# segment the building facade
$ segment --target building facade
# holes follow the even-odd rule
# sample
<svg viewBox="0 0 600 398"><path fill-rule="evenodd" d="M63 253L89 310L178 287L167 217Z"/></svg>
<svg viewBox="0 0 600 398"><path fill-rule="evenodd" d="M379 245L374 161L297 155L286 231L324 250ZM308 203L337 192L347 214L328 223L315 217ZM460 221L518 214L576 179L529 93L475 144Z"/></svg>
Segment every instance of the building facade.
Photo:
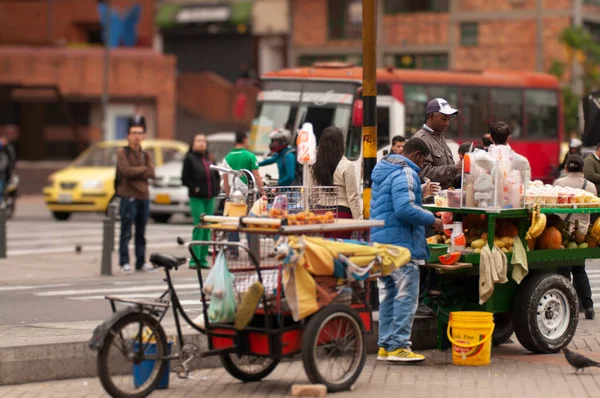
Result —
<svg viewBox="0 0 600 398"><path fill-rule="evenodd" d="M583 25L596 35L600 35L600 0L509 0L496 2L487 0L380 0L378 11L378 46L377 51L378 65L390 67L428 69L477 70L495 68L548 72L554 60L566 61L566 54L558 38L561 31L572 25ZM361 64L362 44L361 40L362 0L294 0L292 15L292 61L298 65L309 65L316 61L339 60Z"/></svg>
<svg viewBox="0 0 600 398"><path fill-rule="evenodd" d="M175 57L157 53L153 48L155 32L155 0L111 0L111 27L115 28L110 40L116 42L106 59L102 33L105 20L101 16L101 3L96 0L52 0L26 1L11 0L0 2L0 110L0 128L18 129L20 137L16 147L22 160L71 159L89 145L100 140L123 138L126 134L126 118L139 112L145 115L148 122L148 135L155 138L173 138L175 134L175 115L176 81ZM103 124L102 98L107 86L109 96L106 129Z"/></svg>

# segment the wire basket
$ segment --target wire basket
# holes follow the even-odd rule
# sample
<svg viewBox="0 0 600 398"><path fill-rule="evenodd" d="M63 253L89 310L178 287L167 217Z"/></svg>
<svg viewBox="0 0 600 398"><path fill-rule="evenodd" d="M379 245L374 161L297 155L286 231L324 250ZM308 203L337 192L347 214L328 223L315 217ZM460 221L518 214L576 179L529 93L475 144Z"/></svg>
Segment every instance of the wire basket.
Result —
<svg viewBox="0 0 600 398"><path fill-rule="evenodd" d="M272 187L264 189L267 200L266 207L266 211L269 216L277 218L285 217L291 214L305 213L310 212L317 216L323 216L327 214L330 221L338 218L338 187L334 186L297 186L295 187Z"/></svg>

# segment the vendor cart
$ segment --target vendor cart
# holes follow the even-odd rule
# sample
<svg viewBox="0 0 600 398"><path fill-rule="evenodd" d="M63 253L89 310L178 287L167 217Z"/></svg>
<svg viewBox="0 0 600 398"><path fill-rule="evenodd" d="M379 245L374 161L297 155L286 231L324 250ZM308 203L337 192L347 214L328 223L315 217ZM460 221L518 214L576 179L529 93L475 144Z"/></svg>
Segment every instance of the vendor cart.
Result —
<svg viewBox="0 0 600 398"><path fill-rule="evenodd" d="M327 385L328 391L341 391L349 389L359 377L366 359L366 335L373 332L373 320L370 302L371 277L375 276L375 272L367 273L364 278L348 278L347 270L337 268L337 257L330 271L318 270L317 275L301 272L309 266L316 270L314 257L307 259L312 263L299 266L297 258L294 265L290 258L299 255L299 247L308 244L319 244L329 253L332 241L319 238L334 233L351 232L366 242L370 228L383 225L380 221L334 219L331 223L296 225L286 225L286 220L272 218L204 216L200 228L210 228L215 235L234 231L247 236L248 241L259 241L259 252L253 252L249 249L240 251L237 257L228 257L227 267L235 277L234 286L237 295L243 296L257 279L264 287L264 294L250 324L242 330L236 330L234 325L210 322L207 316L208 301L203 292L204 320L210 351L225 353L220 355L223 366L234 377L243 381L257 381L269 375L283 358L301 354L306 374L311 382ZM371 250L371 245L350 242L344 256L352 257L354 250ZM219 246L226 250L228 242L220 242ZM304 239L312 239L309 243L300 243ZM371 258L376 261L377 254ZM204 283L200 277L200 286Z"/></svg>
<svg viewBox="0 0 600 398"><path fill-rule="evenodd" d="M576 332L579 316L579 301L573 285L564 277L556 273L558 267L584 264L586 259L600 258L600 247L547 250L529 250L525 235L531 223L531 207L519 209L489 209L455 208L426 206L433 213L453 212L454 220L458 221L480 217L487 225L487 243L491 250L495 244L496 223L511 219L518 228L518 236L525 245L528 274L518 285L511 276L513 253L506 253L508 264L508 283L494 285L493 295L481 305L478 293L481 255L476 253L464 253L457 264L445 265L436 260L439 253L433 254L426 266L436 269L436 291L426 299L438 316L438 347L443 350L449 346L446 334L449 313L453 311L486 311L493 312L496 325L493 337L494 344L498 345L508 340L514 331L520 343L529 350L536 353L554 353L567 346ZM543 207L538 211L547 215L590 214L599 213L600 209L593 207L587 208L572 206Z"/></svg>
<svg viewBox="0 0 600 398"><path fill-rule="evenodd" d="M125 398L145 396L161 385L168 384L168 365L170 360L179 360L174 369L181 378L188 377L190 360L219 355L223 367L234 377L245 382L259 381L268 376L283 358L300 355L309 381L324 384L330 392L349 390L360 375L366 361L366 335L374 332L371 302L372 278L387 274L411 260L408 249L387 245L369 244L370 228L384 226L382 221L337 219L335 207L328 207L329 197L335 202L338 193L330 187L287 187L269 189L266 200L256 198L249 216L202 216L197 228L210 229L214 237L208 241L194 241L187 244L190 253L196 264L200 264L196 249L203 246L211 248L215 261L226 257L225 285L232 286L237 308L234 318L226 321L211 319L211 305L224 298L223 291L208 289L211 276L206 277L198 267L197 274L202 315L194 321L187 315L177 295L171 272L186 263L186 259L159 253L151 254L151 263L164 269L167 289L156 301L107 296L115 313L96 329L89 344L91 349L98 352L98 370L101 383L111 396ZM193 329L207 336L208 349L202 349L186 340L181 331L180 317ZM177 343L172 348L160 323L171 307L177 330ZM274 218L276 199L287 197L284 214ZM225 237L232 232L237 233L242 242L230 242ZM118 311L114 303L125 303L127 308ZM341 234L348 239L334 239Z"/></svg>

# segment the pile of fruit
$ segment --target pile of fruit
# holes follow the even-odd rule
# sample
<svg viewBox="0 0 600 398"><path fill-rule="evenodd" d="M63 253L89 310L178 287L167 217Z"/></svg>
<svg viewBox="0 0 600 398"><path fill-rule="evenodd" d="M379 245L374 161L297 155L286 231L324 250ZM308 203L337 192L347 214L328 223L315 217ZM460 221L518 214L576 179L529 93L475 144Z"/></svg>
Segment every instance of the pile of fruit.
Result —
<svg viewBox="0 0 600 398"><path fill-rule="evenodd" d="M330 211L323 214L316 214L312 212L301 212L294 214L288 214L287 219L288 225L296 225L319 224L334 223L335 219L334 213Z"/></svg>

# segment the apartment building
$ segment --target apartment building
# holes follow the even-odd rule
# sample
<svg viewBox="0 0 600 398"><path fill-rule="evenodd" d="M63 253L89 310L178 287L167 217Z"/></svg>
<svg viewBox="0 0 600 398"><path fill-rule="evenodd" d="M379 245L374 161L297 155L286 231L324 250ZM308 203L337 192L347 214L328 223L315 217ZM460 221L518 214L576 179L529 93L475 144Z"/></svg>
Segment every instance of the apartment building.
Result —
<svg viewBox="0 0 600 398"><path fill-rule="evenodd" d="M558 38L560 32L570 25L583 25L600 38L600 0L508 0L500 1L478 0L380 0L378 11L378 41L377 56L379 65L401 68L474 70L496 68L538 71L548 71L554 60L566 60L566 54ZM316 61L339 60L361 64L362 0L294 0L292 14L292 60L298 65L309 65Z"/></svg>

